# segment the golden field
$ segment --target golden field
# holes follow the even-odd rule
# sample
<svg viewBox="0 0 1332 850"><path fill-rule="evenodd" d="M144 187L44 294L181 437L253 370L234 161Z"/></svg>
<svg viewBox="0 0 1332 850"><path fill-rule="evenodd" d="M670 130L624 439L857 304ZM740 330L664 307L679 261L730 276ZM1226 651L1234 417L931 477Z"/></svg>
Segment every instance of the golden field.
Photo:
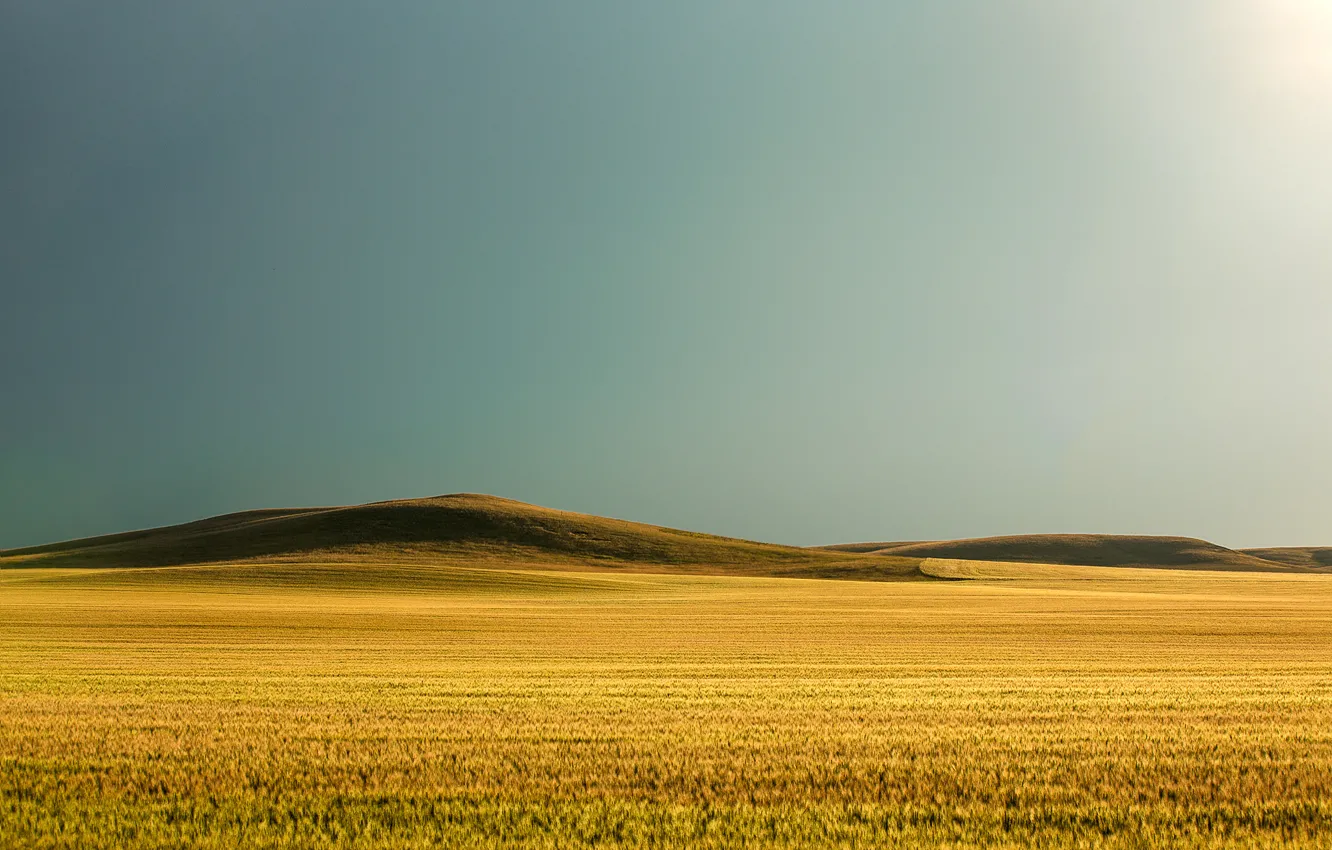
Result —
<svg viewBox="0 0 1332 850"><path fill-rule="evenodd" d="M929 560L921 571L940 580L890 582L334 564L210 566L125 570L0 569L0 847L878 847L1332 847L1332 577L1014 565ZM361 568L374 582L323 581Z"/></svg>

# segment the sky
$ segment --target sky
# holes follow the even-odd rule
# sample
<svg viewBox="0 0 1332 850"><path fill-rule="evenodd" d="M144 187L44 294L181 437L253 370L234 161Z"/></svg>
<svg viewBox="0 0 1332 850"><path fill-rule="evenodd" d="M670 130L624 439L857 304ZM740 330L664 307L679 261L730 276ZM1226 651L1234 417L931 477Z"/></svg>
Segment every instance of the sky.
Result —
<svg viewBox="0 0 1332 850"><path fill-rule="evenodd" d="M258 507L340 504L468 491L714 533L798 544L1059 532L1181 534L1235 546L1332 544L1332 0L942 0L938 2L411 2L6 0L0 14L0 548L152 526Z"/></svg>

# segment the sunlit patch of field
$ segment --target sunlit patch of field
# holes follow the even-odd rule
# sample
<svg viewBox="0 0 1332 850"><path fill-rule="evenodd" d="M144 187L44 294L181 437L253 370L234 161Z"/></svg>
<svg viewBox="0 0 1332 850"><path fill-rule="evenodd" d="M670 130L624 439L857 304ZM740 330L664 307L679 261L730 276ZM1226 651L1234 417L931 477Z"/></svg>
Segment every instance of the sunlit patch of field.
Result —
<svg viewBox="0 0 1332 850"><path fill-rule="evenodd" d="M507 847L658 846L1329 847L1332 836L1332 581L1328 577L929 562L926 571L966 580L885 583L448 568L435 578L396 563L348 576L351 565L244 565L120 571L0 571L0 847Z"/></svg>

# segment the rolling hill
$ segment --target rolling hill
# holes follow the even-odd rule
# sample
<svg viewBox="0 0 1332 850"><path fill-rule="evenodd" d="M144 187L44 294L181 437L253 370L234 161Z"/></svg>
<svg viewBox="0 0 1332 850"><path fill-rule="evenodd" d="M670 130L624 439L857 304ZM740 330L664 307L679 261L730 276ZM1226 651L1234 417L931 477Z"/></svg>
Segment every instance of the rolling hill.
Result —
<svg viewBox="0 0 1332 850"><path fill-rule="evenodd" d="M964 539L950 541L842 544L823 548L834 551L904 557L1100 566L1276 572L1302 571L1332 564L1332 558L1319 563L1316 552L1332 554L1332 550L1232 550L1200 539L1180 537L1085 534L1038 534ZM1270 553L1290 553L1274 556Z"/></svg>
<svg viewBox="0 0 1332 850"><path fill-rule="evenodd" d="M646 572L896 580L921 577L918 558L884 558L747 541L551 509L486 495L457 494L345 507L258 510L225 515L184 524L0 552L0 567L158 567L241 562L281 562L442 564L506 568L609 569Z"/></svg>
<svg viewBox="0 0 1332 850"><path fill-rule="evenodd" d="M1332 570L1332 548L1277 548L1236 551L1194 538L1082 534L1006 536L945 541L869 542L805 548L736 539L547 508L487 495L456 494L342 507L251 510L165 527L0 551L0 568L136 568L239 564L284 564L285 575L317 564L344 577L361 569L358 582L369 581L368 565L410 565L416 577L432 567L577 570L889 580L922 578L921 561L934 559L1100 566L1276 572L1319 572Z"/></svg>
<svg viewBox="0 0 1332 850"><path fill-rule="evenodd" d="M1266 560L1294 566L1312 568L1332 568L1332 547L1275 547L1269 548L1241 549L1242 553Z"/></svg>

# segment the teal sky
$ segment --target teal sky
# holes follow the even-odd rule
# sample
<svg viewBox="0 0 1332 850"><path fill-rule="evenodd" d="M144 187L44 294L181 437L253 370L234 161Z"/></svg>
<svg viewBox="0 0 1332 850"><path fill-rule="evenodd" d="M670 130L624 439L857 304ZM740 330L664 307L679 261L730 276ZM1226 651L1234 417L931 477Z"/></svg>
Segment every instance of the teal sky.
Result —
<svg viewBox="0 0 1332 850"><path fill-rule="evenodd" d="M1231 545L1332 544L1332 9L1328 0L853 2L215 2L16 0L0 7L0 547L163 524L253 507L349 503L465 490L710 532L800 544L1063 531L1188 534Z"/></svg>

